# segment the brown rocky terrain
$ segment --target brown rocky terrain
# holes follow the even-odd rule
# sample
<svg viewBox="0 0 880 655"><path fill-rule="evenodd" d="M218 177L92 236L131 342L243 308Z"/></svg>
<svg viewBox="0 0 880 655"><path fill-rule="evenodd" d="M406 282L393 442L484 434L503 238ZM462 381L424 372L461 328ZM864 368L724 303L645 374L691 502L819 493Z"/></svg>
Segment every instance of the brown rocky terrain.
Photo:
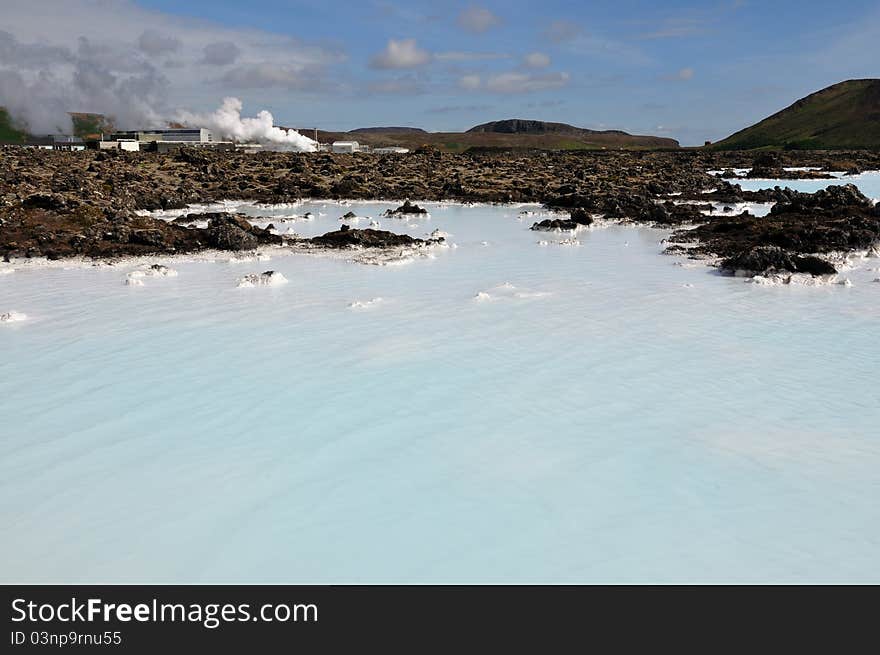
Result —
<svg viewBox="0 0 880 655"><path fill-rule="evenodd" d="M392 211L403 198L476 202L536 202L572 213L572 225L587 225L594 214L657 225L704 224L690 235L700 241L699 254L730 257L763 244L782 248L791 256L858 248L880 236L876 210L849 194L830 208L797 201L797 211L773 213L773 231L761 229L755 217L706 217L700 207L672 202L683 199L718 205L746 201L769 201L792 205L792 192L783 189L749 192L706 172L763 165L774 170L795 166L854 171L880 168L880 155L868 152L786 152L767 162L750 153L685 150L676 151L486 152L452 155L429 147L407 155L265 153L251 154L185 149L175 153L59 152L8 147L0 149L0 254L5 256L98 257L198 251L205 248L244 249L281 242L281 237L230 215L209 216L208 227L194 227L187 218L172 223L136 215L136 210L183 209L189 204L239 199L265 203L291 202L302 198L387 200ZM335 241L350 241L355 235L339 235ZM786 242L783 235L798 235Z"/></svg>

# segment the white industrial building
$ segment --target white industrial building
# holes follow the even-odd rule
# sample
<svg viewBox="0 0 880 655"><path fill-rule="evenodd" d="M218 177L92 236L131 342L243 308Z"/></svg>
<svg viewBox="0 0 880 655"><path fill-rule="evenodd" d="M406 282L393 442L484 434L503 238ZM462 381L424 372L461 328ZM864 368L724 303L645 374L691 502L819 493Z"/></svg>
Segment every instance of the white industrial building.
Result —
<svg viewBox="0 0 880 655"><path fill-rule="evenodd" d="M86 150L86 144L81 138L68 135L53 135L53 150L78 151Z"/></svg>
<svg viewBox="0 0 880 655"><path fill-rule="evenodd" d="M117 139L115 140L103 140L97 142L97 148L100 150L111 150L115 149L127 151L140 151L140 142L134 139Z"/></svg>
<svg viewBox="0 0 880 655"><path fill-rule="evenodd" d="M337 141L332 143L331 152L339 154L344 153L352 153L359 152L361 147L357 141Z"/></svg>
<svg viewBox="0 0 880 655"><path fill-rule="evenodd" d="M118 132L111 135L111 140L132 140L144 142L199 143L205 144L213 142L213 137L210 130L203 128L167 128Z"/></svg>
<svg viewBox="0 0 880 655"><path fill-rule="evenodd" d="M399 147L379 147L373 149L373 152L379 154L405 154L410 152L409 148Z"/></svg>

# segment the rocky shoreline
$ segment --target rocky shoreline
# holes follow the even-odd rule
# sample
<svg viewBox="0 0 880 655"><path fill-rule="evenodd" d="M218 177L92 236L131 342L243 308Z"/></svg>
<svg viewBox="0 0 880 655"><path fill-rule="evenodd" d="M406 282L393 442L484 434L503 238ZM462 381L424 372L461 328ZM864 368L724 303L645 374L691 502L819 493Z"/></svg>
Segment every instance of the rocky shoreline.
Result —
<svg viewBox="0 0 880 655"><path fill-rule="evenodd" d="M306 241L254 226L242 216L226 213L187 214L186 207L232 199L271 204L313 199L385 200L406 198L489 203L533 202L570 215L534 223L535 230L572 230L591 225L594 216L664 227L697 226L672 234L669 251L720 259L722 268L760 273L782 271L830 274L834 267L814 255L868 248L880 241L880 211L854 188L803 195L781 187L755 192L743 191L732 177L826 178L831 170L852 173L880 169L880 154L868 152L804 152L764 153L693 151L667 152L627 152L623 151L444 154L428 148L403 156L274 153L244 154L187 149L166 154L113 151L71 153L3 147L0 160L0 253L5 259L43 257L51 259L78 257L101 259L148 255L190 254L210 249L240 251L291 243L324 248L392 248L426 245L425 241L381 230L344 228ZM776 203L769 217L758 218L748 213L720 215L737 203ZM141 215L144 210L182 210L178 219L167 221ZM422 207L408 203L388 210L388 216L426 213ZM735 169L751 169L746 175L736 175Z"/></svg>

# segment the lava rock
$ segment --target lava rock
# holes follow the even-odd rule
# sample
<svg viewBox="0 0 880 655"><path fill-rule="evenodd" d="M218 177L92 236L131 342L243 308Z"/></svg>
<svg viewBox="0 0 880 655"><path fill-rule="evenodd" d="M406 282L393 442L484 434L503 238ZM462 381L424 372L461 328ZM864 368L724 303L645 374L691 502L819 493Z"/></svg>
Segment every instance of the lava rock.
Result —
<svg viewBox="0 0 880 655"><path fill-rule="evenodd" d="M831 275L837 272L834 266L819 257L795 255L777 246L756 246L731 257L724 259L721 264L721 269L734 272L743 271L753 275L780 272L805 273L816 276L821 275Z"/></svg>
<svg viewBox="0 0 880 655"><path fill-rule="evenodd" d="M576 208L570 212L570 220L582 226L589 226L595 221L587 210L583 208Z"/></svg>
<svg viewBox="0 0 880 655"><path fill-rule="evenodd" d="M388 210L382 215L387 216L414 215L423 215L428 214L427 210L417 205L412 203L408 200L405 200L403 204L394 210Z"/></svg>
<svg viewBox="0 0 880 655"><path fill-rule="evenodd" d="M312 244L330 248L367 247L385 248L390 247L411 246L429 243L427 241L402 234L396 234L389 231L379 230L369 228L365 229L351 229L347 226L342 226L342 229L314 237L308 240ZM444 239L440 238L432 241L441 241Z"/></svg>
<svg viewBox="0 0 880 655"><path fill-rule="evenodd" d="M576 221L568 219L546 219L539 222L536 222L531 226L530 230L537 231L552 231L557 230L570 231L578 229L582 225Z"/></svg>

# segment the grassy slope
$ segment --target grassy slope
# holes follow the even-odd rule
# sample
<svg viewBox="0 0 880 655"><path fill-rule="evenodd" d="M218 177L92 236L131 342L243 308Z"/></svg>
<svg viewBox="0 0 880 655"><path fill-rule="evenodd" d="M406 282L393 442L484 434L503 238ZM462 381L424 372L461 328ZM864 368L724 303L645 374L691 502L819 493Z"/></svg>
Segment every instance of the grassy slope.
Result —
<svg viewBox="0 0 880 655"><path fill-rule="evenodd" d="M84 139L99 138L102 133L108 133L113 130L112 126L102 114L77 113L70 113L73 124L73 134ZM21 142L27 140L29 136L26 131L20 130L13 125L11 118L5 108L0 107L0 142Z"/></svg>
<svg viewBox="0 0 880 655"><path fill-rule="evenodd" d="M70 113L73 123L73 131L74 135L84 139L94 139L99 138L104 133L109 133L113 131L113 126L105 116L101 114L85 113Z"/></svg>
<svg viewBox="0 0 880 655"><path fill-rule="evenodd" d="M5 108L0 107L0 142L20 142L25 140L27 136L25 132L19 130L12 125L11 118Z"/></svg>
<svg viewBox="0 0 880 655"><path fill-rule="evenodd" d="M718 149L745 149L771 147L828 149L833 148L880 148L880 80L868 79L842 82L805 97L787 108L750 127L743 130L714 145Z"/></svg>

